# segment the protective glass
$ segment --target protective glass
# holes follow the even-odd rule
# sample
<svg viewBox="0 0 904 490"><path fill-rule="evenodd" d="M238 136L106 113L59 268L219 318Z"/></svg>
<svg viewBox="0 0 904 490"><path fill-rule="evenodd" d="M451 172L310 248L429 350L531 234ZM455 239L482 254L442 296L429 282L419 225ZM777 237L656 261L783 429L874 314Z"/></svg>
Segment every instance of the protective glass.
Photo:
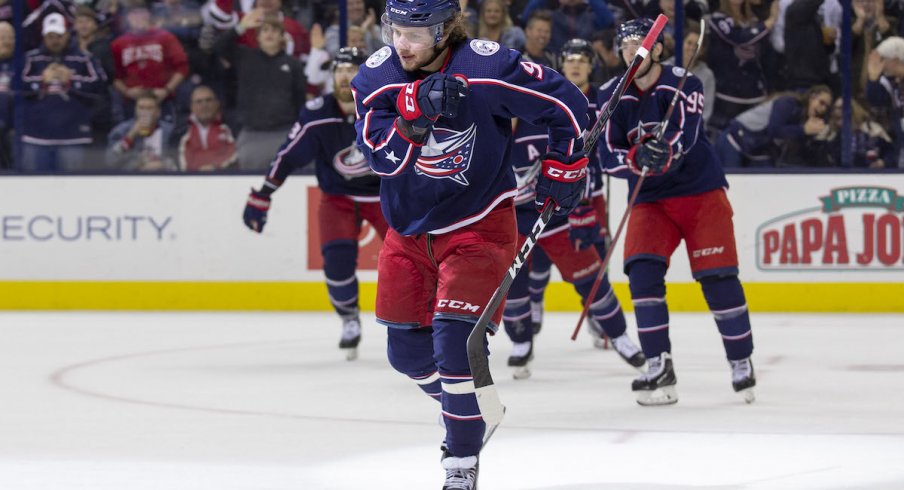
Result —
<svg viewBox="0 0 904 490"><path fill-rule="evenodd" d="M398 49L403 49L416 51L431 48L435 45L442 39L443 31L443 24L437 24L432 26L420 27L394 25L387 15L383 14L381 18L382 28L382 39L385 44L390 45Z"/></svg>

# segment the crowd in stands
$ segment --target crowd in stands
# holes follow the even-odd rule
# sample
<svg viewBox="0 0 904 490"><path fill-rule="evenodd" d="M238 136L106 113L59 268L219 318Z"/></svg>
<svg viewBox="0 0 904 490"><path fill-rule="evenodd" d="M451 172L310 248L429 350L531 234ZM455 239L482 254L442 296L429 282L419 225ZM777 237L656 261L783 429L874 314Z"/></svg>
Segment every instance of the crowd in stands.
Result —
<svg viewBox="0 0 904 490"><path fill-rule="evenodd" d="M266 168L306 100L331 90L330 59L341 46L337 0L26 0L22 36L25 63L14 71L13 0L0 0L0 169L31 171L206 171ZM559 48L572 38L589 40L597 56L591 79L596 86L621 73L624 67L613 41L617 23L640 16L668 15L665 57L673 64L677 53L685 65L692 58L702 22L707 30L702 52L689 69L704 82L706 128L726 167L836 167L842 165L840 38L843 0L684 0L683 45L676 46L675 2L683 0L461 0L465 22L471 36L494 41L523 53L524 59L559 69ZM904 169L904 0L850 0L853 12L851 67L854 100L851 148L855 167ZM370 54L381 47L381 0L347 0L347 44ZM18 161L13 159L15 145L21 149ZM17 80L21 93L12 90Z"/></svg>

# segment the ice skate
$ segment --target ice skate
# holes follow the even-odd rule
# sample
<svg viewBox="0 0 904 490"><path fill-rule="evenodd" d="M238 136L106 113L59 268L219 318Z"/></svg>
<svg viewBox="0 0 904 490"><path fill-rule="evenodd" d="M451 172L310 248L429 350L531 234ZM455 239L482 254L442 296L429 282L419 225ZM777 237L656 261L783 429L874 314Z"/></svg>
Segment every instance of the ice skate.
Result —
<svg viewBox="0 0 904 490"><path fill-rule="evenodd" d="M637 395L637 403L643 406L650 406L674 404L678 401L677 392L675 388L677 380L673 367L672 359L669 353L666 352L657 357L647 359L648 369L646 373L632 382L632 389Z"/></svg>
<svg viewBox="0 0 904 490"><path fill-rule="evenodd" d="M531 326L534 335L537 335L540 331L542 327L543 311L543 302L530 301L531 315Z"/></svg>
<svg viewBox="0 0 904 490"><path fill-rule="evenodd" d="M452 456L448 451L444 451L442 459L442 465L445 470L446 474L443 490L476 490L479 468L478 456L470 456L462 458Z"/></svg>
<svg viewBox="0 0 904 490"><path fill-rule="evenodd" d="M528 379L531 375L529 364L533 357L532 341L513 343L512 353L508 359L508 366L515 368L513 374L514 379Z"/></svg>
<svg viewBox="0 0 904 490"><path fill-rule="evenodd" d="M622 359L630 365L642 373L643 373L643 367L646 363L646 359L640 348L630 339L626 333L611 339L611 343Z"/></svg>
<svg viewBox="0 0 904 490"><path fill-rule="evenodd" d="M339 345L339 348L345 351L346 356L346 360L351 361L357 359L358 356L357 347L361 339L361 324L358 316L343 318L342 333Z"/></svg>
<svg viewBox="0 0 904 490"><path fill-rule="evenodd" d="M608 349L609 344L609 340L599 322L588 316L587 319L587 329L592 339L594 347L600 349Z"/></svg>
<svg viewBox="0 0 904 490"><path fill-rule="evenodd" d="M729 360L732 372L732 386L735 392L741 394L745 402L749 404L755 402L755 396L753 388L756 384L756 377L751 359L749 357L741 360Z"/></svg>

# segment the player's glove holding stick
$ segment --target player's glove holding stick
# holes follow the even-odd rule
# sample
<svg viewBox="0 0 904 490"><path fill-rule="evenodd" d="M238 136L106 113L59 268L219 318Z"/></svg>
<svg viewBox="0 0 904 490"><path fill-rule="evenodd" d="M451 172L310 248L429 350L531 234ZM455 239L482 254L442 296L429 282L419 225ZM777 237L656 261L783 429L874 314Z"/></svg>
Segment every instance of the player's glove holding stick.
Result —
<svg viewBox="0 0 904 490"><path fill-rule="evenodd" d="M640 176L643 168L647 168L649 176L657 176L665 174L669 169L673 160L672 146L669 143L661 139L657 139L651 134L647 134L641 140L630 149L625 159L627 164L631 171Z"/></svg>
<svg viewBox="0 0 904 490"><path fill-rule="evenodd" d="M587 175L587 166L589 161L584 152L580 151L568 156L553 151L543 156L541 170L537 180L535 204L541 209L548 200L552 200L557 207L554 214L566 216L577 207L583 197Z"/></svg>
<svg viewBox="0 0 904 490"><path fill-rule="evenodd" d="M426 134L439 117L456 118L460 100L467 96L469 89L467 79L462 75L454 75L438 72L432 74L421 80L409 83L402 87L396 101L396 108L399 115L397 125L402 135L418 143L422 142Z"/></svg>

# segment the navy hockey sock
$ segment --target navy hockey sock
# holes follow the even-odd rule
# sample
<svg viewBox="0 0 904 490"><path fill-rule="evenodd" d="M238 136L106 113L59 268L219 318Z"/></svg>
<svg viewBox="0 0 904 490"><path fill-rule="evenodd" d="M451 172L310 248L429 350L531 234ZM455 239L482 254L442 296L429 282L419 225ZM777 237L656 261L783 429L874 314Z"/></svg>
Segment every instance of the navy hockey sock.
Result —
<svg viewBox="0 0 904 490"><path fill-rule="evenodd" d="M410 377L424 393L437 401L441 400L441 386L440 377L433 356L433 344L432 327L413 329L388 328L387 354L391 366L397 371Z"/></svg>
<svg viewBox="0 0 904 490"><path fill-rule="evenodd" d="M619 302L608 279L608 274L605 274L601 282L594 299L590 306L589 315L600 324L606 334L610 338L614 338L619 337L625 333L626 329L626 321ZM594 282L592 277L591 280L573 286L580 295L582 299L582 303L586 301Z"/></svg>
<svg viewBox="0 0 904 490"><path fill-rule="evenodd" d="M544 297L545 290L550 280L550 272L552 264L547 254L539 247L535 247L532 253L529 274L529 286L530 300L533 302L542 302Z"/></svg>
<svg viewBox="0 0 904 490"><path fill-rule="evenodd" d="M665 298L665 280L666 264L660 261L646 260L639 260L631 264L629 272L629 282L638 328L638 335L644 354L648 358L656 357L665 352L671 352L671 348L669 336L669 313Z"/></svg>
<svg viewBox="0 0 904 490"><path fill-rule="evenodd" d="M504 309L503 318L505 330L512 342L518 343L531 341L533 337L533 330L530 323L531 310L528 296L524 296L519 298L507 298Z"/></svg>
<svg viewBox="0 0 904 490"><path fill-rule="evenodd" d="M706 301L715 318L717 326L722 338L728 360L739 360L747 358L752 354L753 348L752 332L747 305L742 285L736 275L716 277L702 277L700 281Z"/></svg>
<svg viewBox="0 0 904 490"><path fill-rule="evenodd" d="M357 316L358 312L358 281L356 275L356 267L358 250L356 242L345 240L331 242L321 250L324 261L324 270L330 303L341 317Z"/></svg>
<svg viewBox="0 0 904 490"><path fill-rule="evenodd" d="M474 326L471 322L441 318L434 318L434 332L435 359L442 384L442 412L447 430L445 442L450 454L461 457L478 454L482 446L482 441L486 426L481 416L477 403L474 384L470 371L466 350L467 338Z"/></svg>

